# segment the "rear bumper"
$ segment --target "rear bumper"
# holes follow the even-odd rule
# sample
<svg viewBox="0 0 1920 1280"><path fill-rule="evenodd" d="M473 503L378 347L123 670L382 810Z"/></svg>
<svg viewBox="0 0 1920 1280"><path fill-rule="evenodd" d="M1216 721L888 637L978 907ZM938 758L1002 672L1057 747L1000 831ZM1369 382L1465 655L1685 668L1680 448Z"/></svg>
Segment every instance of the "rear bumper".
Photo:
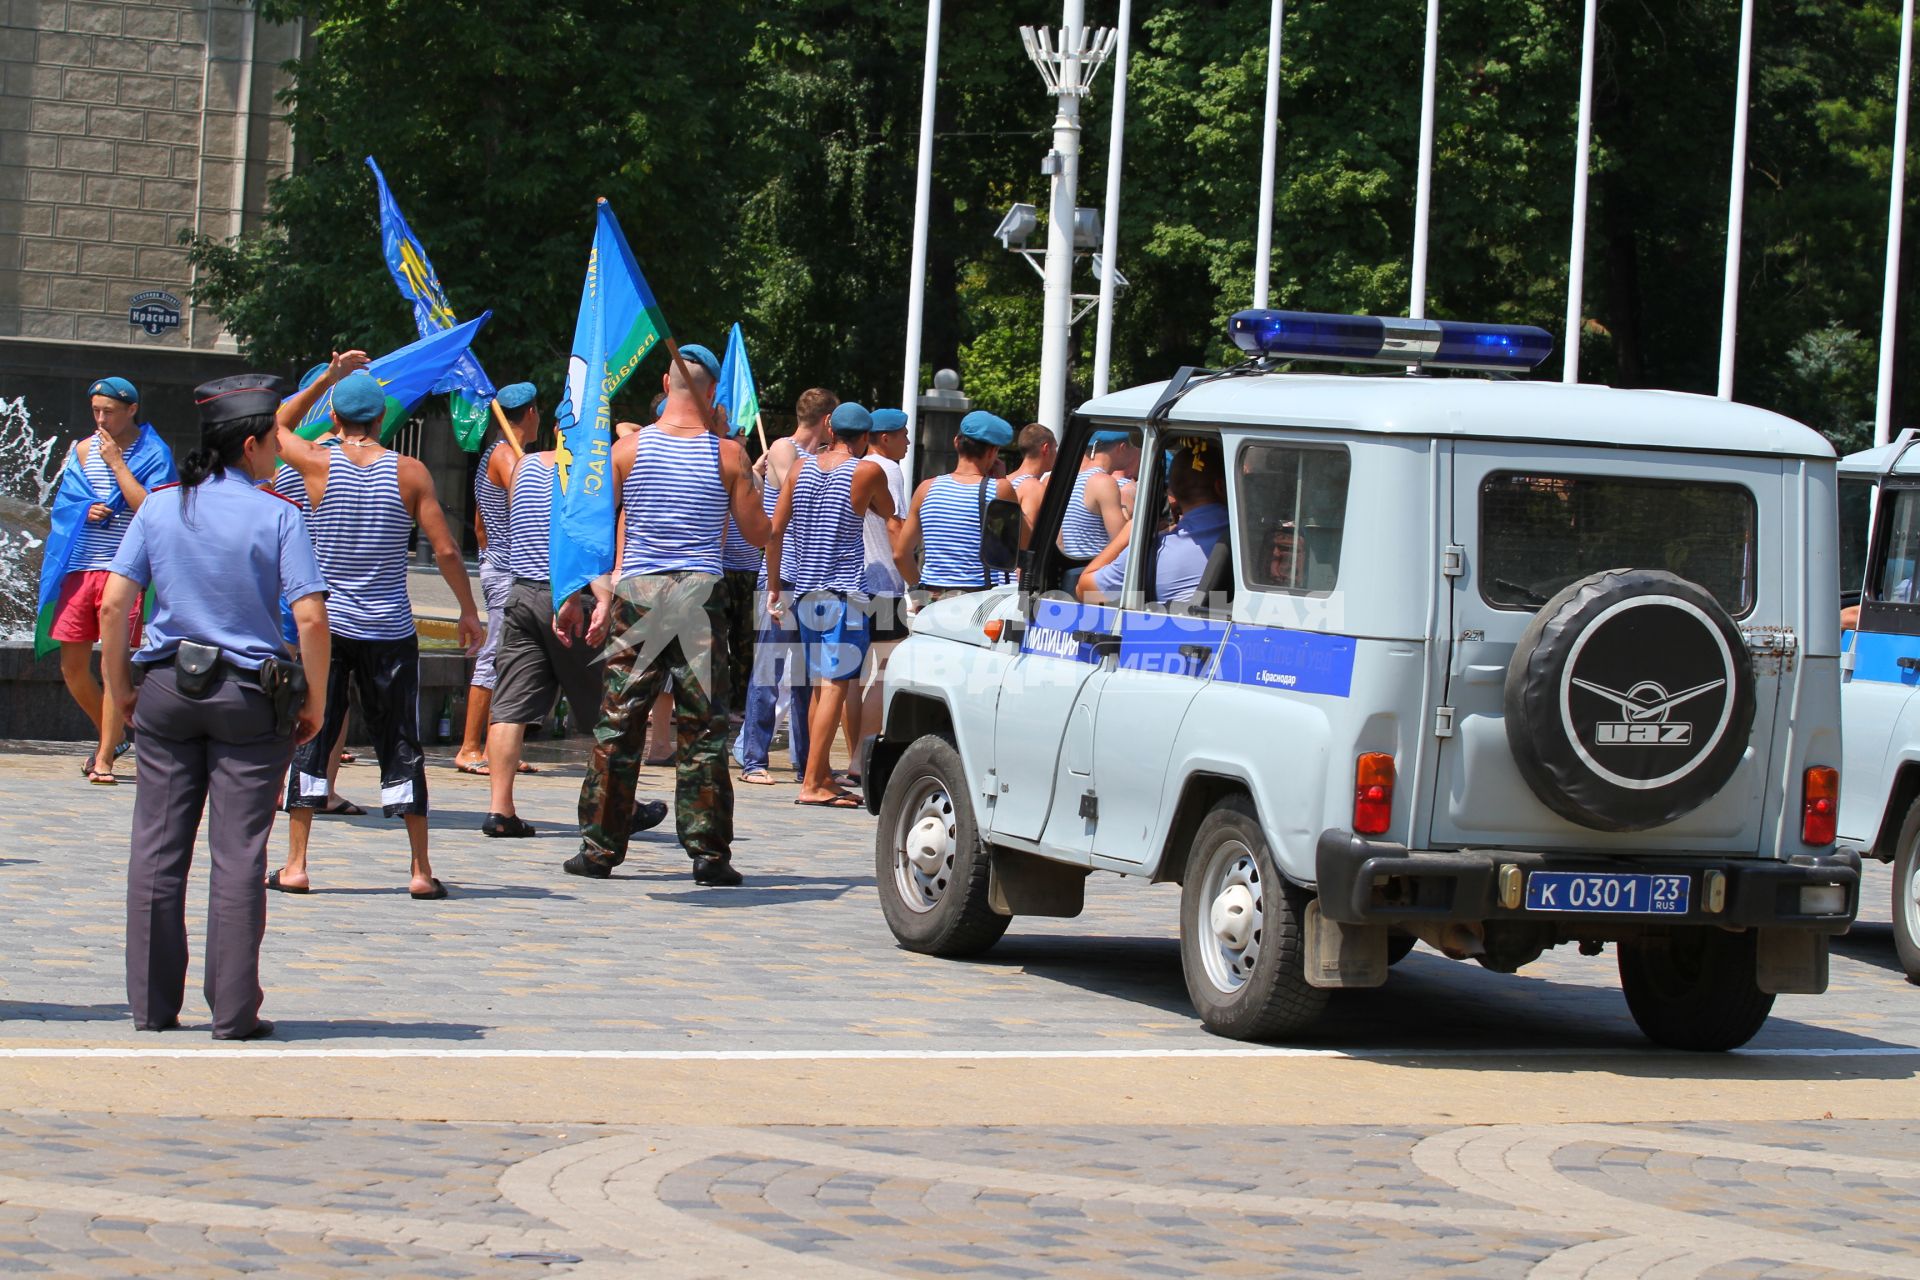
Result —
<svg viewBox="0 0 1920 1280"><path fill-rule="evenodd" d="M1728 927L1794 927L1834 935L1846 932L1859 908L1860 858L1849 849L1798 862L1713 856L1610 857L1604 855L1498 851L1422 851L1333 829L1322 833L1317 846L1317 886L1322 914L1348 924L1510 920L1563 925L1695 924ZM1534 871L1688 874L1692 881L1687 913L1658 915L1530 911L1503 903L1501 893L1506 867L1518 867L1524 903L1524 877ZM1842 912L1808 914L1799 909L1802 887L1841 885L1847 898ZM1711 912L1707 883L1709 871L1725 876L1724 906Z"/></svg>

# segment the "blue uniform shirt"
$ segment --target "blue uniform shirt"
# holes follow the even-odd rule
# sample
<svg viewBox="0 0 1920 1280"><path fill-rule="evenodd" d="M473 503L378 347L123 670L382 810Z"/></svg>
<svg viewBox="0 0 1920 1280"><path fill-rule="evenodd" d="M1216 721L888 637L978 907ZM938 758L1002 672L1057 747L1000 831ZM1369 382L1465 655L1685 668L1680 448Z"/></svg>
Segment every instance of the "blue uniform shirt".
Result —
<svg viewBox="0 0 1920 1280"><path fill-rule="evenodd" d="M280 598L295 601L326 589L300 509L274 493L256 488L242 471L227 468L193 489L167 488L152 492L136 514L109 569L143 587L152 586L158 599L135 662L149 664L172 657L183 639L219 646L228 662L252 670L267 658L285 656L280 623Z"/></svg>
<svg viewBox="0 0 1920 1280"><path fill-rule="evenodd" d="M1225 505L1215 503L1195 508L1186 513L1173 529L1156 537L1155 602L1175 602L1189 599L1197 588L1212 550L1227 536L1228 513ZM1095 574L1095 584L1109 599L1117 599L1122 588L1128 555L1123 551L1115 560Z"/></svg>

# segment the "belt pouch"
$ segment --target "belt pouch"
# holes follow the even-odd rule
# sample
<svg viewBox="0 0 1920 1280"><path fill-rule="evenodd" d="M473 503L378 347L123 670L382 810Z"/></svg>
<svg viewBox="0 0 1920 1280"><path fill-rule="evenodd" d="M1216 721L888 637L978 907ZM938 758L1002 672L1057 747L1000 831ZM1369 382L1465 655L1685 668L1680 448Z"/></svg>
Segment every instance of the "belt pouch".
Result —
<svg viewBox="0 0 1920 1280"><path fill-rule="evenodd" d="M181 694L193 698L203 698L213 687L220 677L221 651L218 647L193 641L181 641L175 656L176 687Z"/></svg>

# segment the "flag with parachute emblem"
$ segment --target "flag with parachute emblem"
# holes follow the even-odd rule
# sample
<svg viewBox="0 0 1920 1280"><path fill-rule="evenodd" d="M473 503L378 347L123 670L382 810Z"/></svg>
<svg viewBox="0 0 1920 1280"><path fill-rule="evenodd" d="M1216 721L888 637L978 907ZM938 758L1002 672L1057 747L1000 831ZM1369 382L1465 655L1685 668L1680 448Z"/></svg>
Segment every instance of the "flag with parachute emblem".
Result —
<svg viewBox="0 0 1920 1280"><path fill-rule="evenodd" d="M391 274L402 295L413 304L417 331L422 338L453 328L458 323L430 261L399 208L376 161L370 155L364 159L375 176L379 199L382 248ZM496 394L494 385L470 350L464 352L431 392L451 392L450 412L456 437L466 452L477 452L490 420L489 404Z"/></svg>
<svg viewBox="0 0 1920 1280"><path fill-rule="evenodd" d="M555 607L613 566L615 536L611 457L611 400L642 360L669 332L656 301L606 199L597 203L596 228L583 287L563 396L556 412L556 483L550 535L550 580Z"/></svg>
<svg viewBox="0 0 1920 1280"><path fill-rule="evenodd" d="M731 328L719 375L715 403L726 415L731 436L741 436L752 429L760 411L756 388L740 324L736 322Z"/></svg>
<svg viewBox="0 0 1920 1280"><path fill-rule="evenodd" d="M380 439L385 442L415 404L432 392L468 348L475 334L491 317L488 311L471 321L430 335L372 361L365 370L378 381L386 397L386 410L380 426ZM333 392L331 388L317 402L295 430L304 439L314 440L329 430Z"/></svg>

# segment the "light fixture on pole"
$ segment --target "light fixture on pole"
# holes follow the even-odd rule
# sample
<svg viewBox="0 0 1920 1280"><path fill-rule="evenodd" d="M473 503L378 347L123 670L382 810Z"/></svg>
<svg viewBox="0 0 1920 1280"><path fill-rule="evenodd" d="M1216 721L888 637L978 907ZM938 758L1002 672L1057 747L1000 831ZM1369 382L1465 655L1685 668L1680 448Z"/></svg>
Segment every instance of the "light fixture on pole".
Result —
<svg viewBox="0 0 1920 1280"><path fill-rule="evenodd" d="M1043 160L1042 171L1051 178L1048 239L1043 276L1045 280L1038 418L1058 438L1065 425L1066 380L1072 321L1072 274L1078 230L1075 207L1080 137L1079 107L1100 67L1112 53L1116 37L1114 31L1084 27L1084 0L1064 0L1062 26L1057 38L1051 29L1021 27L1022 41L1057 106L1052 149Z"/></svg>

